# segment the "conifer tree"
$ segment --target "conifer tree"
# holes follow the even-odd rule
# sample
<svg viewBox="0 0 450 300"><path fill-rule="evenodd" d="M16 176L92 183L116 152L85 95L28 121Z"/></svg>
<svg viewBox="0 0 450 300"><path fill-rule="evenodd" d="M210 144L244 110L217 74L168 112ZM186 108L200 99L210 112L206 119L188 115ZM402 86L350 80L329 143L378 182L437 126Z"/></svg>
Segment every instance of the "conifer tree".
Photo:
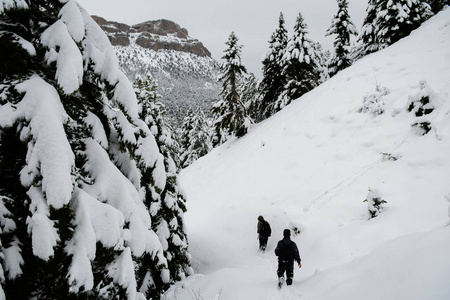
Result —
<svg viewBox="0 0 450 300"><path fill-rule="evenodd" d="M440 11L447 5L449 5L450 7L450 0L427 0L429 1L425 1L430 5L431 9L431 11L435 14L436 14Z"/></svg>
<svg viewBox="0 0 450 300"><path fill-rule="evenodd" d="M258 83L256 78L253 73L250 72L244 76L241 85L239 86L242 102L249 117L253 120L259 119L260 115L259 107L260 101L259 103Z"/></svg>
<svg viewBox="0 0 450 300"><path fill-rule="evenodd" d="M326 33L326 37L335 33L337 36L334 42L334 47L335 53L328 64L329 72L330 77L334 76L338 72L348 67L352 64L352 60L350 54L350 41L351 35L357 35L358 33L353 23L350 18L348 11L348 4L347 0L337 0L338 6L338 12L334 17L331 24Z"/></svg>
<svg viewBox="0 0 450 300"><path fill-rule="evenodd" d="M331 58L331 54L329 50L324 50L322 46L319 42L315 42L317 43L313 43L313 48L318 57L319 73L320 73L319 84L320 84L326 81L330 78L328 67L327 65Z"/></svg>
<svg viewBox="0 0 450 300"><path fill-rule="evenodd" d="M241 62L241 52L242 46L238 44L238 39L233 31L230 35L226 44L228 46L223 57L225 61L221 66L221 75L219 80L222 84L222 90L220 94L221 100L214 104L212 110L214 122L214 131L213 146L219 145L225 142L230 136L234 135L238 137L245 135L251 122L250 118L246 115L245 108L241 100L241 96L239 93L239 86L242 75L247 73L246 69Z"/></svg>
<svg viewBox="0 0 450 300"><path fill-rule="evenodd" d="M194 162L194 161L210 152L212 147L210 131L211 131L210 127L202 109L199 107L195 112L191 110L185 118L183 124L181 131L181 142L182 152L180 160L183 168L188 166Z"/></svg>
<svg viewBox="0 0 450 300"><path fill-rule="evenodd" d="M369 0L368 5L366 9L366 16L363 22L362 28L358 38L356 48L353 55L355 60L360 59L365 56L378 51L384 48L382 44L380 44L377 35L378 29L376 23L377 18L380 7L380 2L383 0Z"/></svg>
<svg viewBox="0 0 450 300"><path fill-rule="evenodd" d="M152 216L152 229L157 235L163 247L164 255L167 259L167 266L162 267L162 272L168 269L171 279L168 283L162 277L156 285L165 288L175 280L181 280L192 273L189 266L189 255L187 251L187 239L184 229L183 213L186 211L184 194L178 183L179 162L177 141L173 137L173 131L165 115L164 105L158 99L162 98L157 92L158 84L149 75L145 80L137 79L134 85L139 107L139 116L146 124L155 138L163 163L164 173L165 177L145 176L141 177L141 186L145 187L145 202ZM146 271L152 274L161 272L161 267L154 263L148 264L152 260L148 258L141 261L140 267L143 275ZM152 170L143 164L137 165L143 169L143 175ZM159 296L159 292L150 290L152 296ZM150 271L146 270L150 267Z"/></svg>
<svg viewBox="0 0 450 300"><path fill-rule="evenodd" d="M112 47L107 37L86 11L74 1L36 0L32 1L12 0L0 7L0 48L2 59L0 66L0 164L2 168L0 186L0 263L5 276L1 276L0 298L15 299L141 299L157 296L172 282L180 277L179 268L189 271L189 267L174 254L178 249L186 256L182 233L172 239L178 248L174 250L164 244L156 227L164 221L173 226L182 214L182 207L175 217L148 204L158 200L148 197L147 191L165 191L169 175L165 168L165 160L158 147L155 136L139 115L138 103L130 82L120 70ZM169 203L171 199L161 194L161 200Z"/></svg>
<svg viewBox="0 0 450 300"><path fill-rule="evenodd" d="M282 59L286 50L288 39L287 31L285 28L285 22L283 14L280 12L279 21L279 25L275 32L272 35L269 42L269 49L262 62L263 65L262 72L263 77L259 86L259 91L257 112L256 121L261 121L269 117L273 114L273 107L276 101L283 91L286 83L286 78L283 74L284 65L285 61Z"/></svg>
<svg viewBox="0 0 450 300"><path fill-rule="evenodd" d="M354 54L354 59L359 59L371 53L376 52L389 46L396 42L402 38L408 36L410 32L417 28L432 15L429 4L421 0L369 0L366 12L367 12Z"/></svg>
<svg viewBox="0 0 450 300"><path fill-rule="evenodd" d="M376 21L377 31L377 38L380 44L381 44L385 47L389 46L396 42L402 38L408 36L413 30L418 28L421 24L431 16L431 10L429 5L425 1L419 0L381 0L379 4L379 10Z"/></svg>
<svg viewBox="0 0 450 300"><path fill-rule="evenodd" d="M293 36L289 39L283 59L285 62L285 66L283 73L287 80L283 93L278 98L273 108L273 113L275 113L283 108L293 100L298 98L318 85L320 78L320 67L319 63L320 59L318 55L315 51L314 42L307 37L307 26L300 12L299 14L294 29Z"/></svg>

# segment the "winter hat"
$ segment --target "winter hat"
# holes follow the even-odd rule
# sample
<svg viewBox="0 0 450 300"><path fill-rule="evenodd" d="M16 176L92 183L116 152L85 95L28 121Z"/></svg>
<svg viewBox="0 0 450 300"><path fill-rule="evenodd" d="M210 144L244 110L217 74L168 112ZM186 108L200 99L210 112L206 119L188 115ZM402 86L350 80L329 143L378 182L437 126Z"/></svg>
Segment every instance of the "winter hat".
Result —
<svg viewBox="0 0 450 300"><path fill-rule="evenodd" d="M259 216L258 219L260 221L264 221L264 220L263 216Z"/></svg>
<svg viewBox="0 0 450 300"><path fill-rule="evenodd" d="M289 229L285 229L283 232L283 236L288 237L292 234L291 233Z"/></svg>

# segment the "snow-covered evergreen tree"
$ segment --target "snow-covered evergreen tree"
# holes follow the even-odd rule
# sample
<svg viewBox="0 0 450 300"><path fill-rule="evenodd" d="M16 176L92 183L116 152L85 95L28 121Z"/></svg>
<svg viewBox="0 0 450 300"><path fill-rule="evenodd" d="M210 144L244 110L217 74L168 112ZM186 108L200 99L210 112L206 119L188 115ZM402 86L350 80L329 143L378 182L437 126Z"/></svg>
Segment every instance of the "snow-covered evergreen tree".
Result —
<svg viewBox="0 0 450 300"><path fill-rule="evenodd" d="M447 5L449 5L450 7L450 0L427 0L429 1L425 1L430 5L431 9L431 11L435 14L436 14L440 11Z"/></svg>
<svg viewBox="0 0 450 300"><path fill-rule="evenodd" d="M283 59L285 62L285 67L283 71L284 76L286 76L286 84L283 92L278 98L273 108L273 113L274 113L282 109L292 101L316 87L319 83L320 77L320 56L315 52L314 42L307 37L307 26L300 12L299 14L294 29L293 36L289 39Z"/></svg>
<svg viewBox="0 0 450 300"><path fill-rule="evenodd" d="M239 93L239 85L243 75L247 73L246 69L241 62L241 52L242 46L238 44L238 39L233 31L230 35L226 44L228 46L223 57L225 61L221 66L221 75L219 80L222 84L222 90L220 94L221 100L214 104L212 110L214 122L214 130L213 145L216 146L225 142L230 136L234 135L238 137L245 135L251 123L250 119L247 115Z"/></svg>
<svg viewBox="0 0 450 300"><path fill-rule="evenodd" d="M379 10L379 4L381 0L369 0L368 5L366 9L366 16L363 22L362 28L359 34L357 43L356 48L353 52L354 59L359 59L371 53L373 53L383 49L383 45L379 44L377 37L377 30L376 23L377 17Z"/></svg>
<svg viewBox="0 0 450 300"><path fill-rule="evenodd" d="M178 155L179 151L177 142L173 137L173 131L169 123L165 118L164 106L159 100L160 96L157 92L158 85L155 79L148 77L144 80L138 78L134 85L139 107L139 116L146 124L155 138L164 165L157 168L164 168L165 172L161 173L162 177L149 176L152 172L152 168L145 164L143 160L137 165L142 169L142 173L148 175L141 177L141 185L145 194L144 200L152 217L152 229L156 232L163 247L164 255L167 259L167 268L153 264L149 264L150 258L141 260L139 265L143 283L147 285L151 282L145 282L145 278L150 274L160 272L165 273L166 278L172 278L167 283L164 277L156 282L156 286L166 287L174 280L180 280L193 273L189 266L190 256L187 250L187 238L185 233L183 215L186 210L185 203L185 196L178 183L179 160ZM158 295L153 292L154 296Z"/></svg>
<svg viewBox="0 0 450 300"><path fill-rule="evenodd" d="M417 0L369 0L366 12L367 12L354 54L355 59L359 59L367 55L388 47L402 38L409 35L411 31L417 28L432 15L430 6L427 1Z"/></svg>
<svg viewBox="0 0 450 300"><path fill-rule="evenodd" d="M284 89L286 82L286 78L283 73L285 61L282 59L286 50L288 39L288 34L285 28L285 22L283 14L280 12L279 21L279 25L275 32L272 35L269 42L269 49L262 62L263 65L262 72L263 77L259 85L259 93L256 111L257 112L256 121L261 121L269 117L273 114L273 107L277 98L280 96Z"/></svg>
<svg viewBox="0 0 450 300"><path fill-rule="evenodd" d="M384 207L383 207L385 203L387 203L382 197L380 192L378 189L370 188L369 187L369 191L367 195L365 200L362 202L367 202L368 208L368 210L370 214L370 218L374 218L376 217L383 211Z"/></svg>
<svg viewBox="0 0 450 300"><path fill-rule="evenodd" d="M402 38L409 35L411 31L417 28L426 20L431 16L431 10L429 5L425 1L419 0L384 0L380 2L380 9L377 16L376 25L378 27L377 32L377 37L380 43L386 47L396 42Z"/></svg>
<svg viewBox="0 0 450 300"><path fill-rule="evenodd" d="M253 73L248 73L244 77L240 86L239 86L242 102L244 105L247 113L249 117L253 120L258 119L259 115L260 116L258 108L259 108L259 103L258 82L256 78Z"/></svg>
<svg viewBox="0 0 450 300"><path fill-rule="evenodd" d="M204 114L203 110L199 107L195 112L191 110L185 118L181 131L180 143L182 148L182 153L180 158L182 168L187 167L199 158L205 155L212 150L211 133L210 125Z"/></svg>
<svg viewBox="0 0 450 300"><path fill-rule="evenodd" d="M329 73L330 77L334 76L338 72L348 67L352 64L352 59L350 55L350 40L352 35L357 36L358 34L356 28L350 18L348 11L348 0L337 0L338 6L338 11L331 22L331 26L327 29L326 36L333 35L333 34L337 35L334 42L334 48L335 52L328 65Z"/></svg>
<svg viewBox="0 0 450 300"><path fill-rule="evenodd" d="M1 277L2 291L0 297L11 299L145 299L160 294L168 284L181 277L180 267L190 272L187 262L176 261L174 253L179 250L186 255L183 234L173 235L174 251L166 244L157 225L165 222L171 226L181 226L182 208L175 217L154 208L153 203L158 199L148 198L147 190L163 191L174 185L167 184L170 176L165 167L165 159L151 130L139 116L139 106L131 84L118 67L117 59L107 37L85 10L74 1L58 0L3 0L0 9L0 45L2 60L0 68L0 164L2 168L0 186L1 265L5 275ZM169 202L174 199L161 194L161 201Z"/></svg>
<svg viewBox="0 0 450 300"><path fill-rule="evenodd" d="M419 135L424 135L428 133L432 128L432 118L430 116L440 104L436 92L431 88L429 86L425 80L420 80L419 85L420 91L416 94L408 97L408 102L407 107L408 111L414 113L416 118L416 123L412 124L413 132Z"/></svg>
<svg viewBox="0 0 450 300"><path fill-rule="evenodd" d="M377 84L374 91L372 91L366 95L365 95L363 100L363 104L360 110L359 111L363 113L370 113L374 115L375 116L383 114L385 109L385 105L384 96L388 95L389 93L388 89L386 87L382 86L379 84Z"/></svg>

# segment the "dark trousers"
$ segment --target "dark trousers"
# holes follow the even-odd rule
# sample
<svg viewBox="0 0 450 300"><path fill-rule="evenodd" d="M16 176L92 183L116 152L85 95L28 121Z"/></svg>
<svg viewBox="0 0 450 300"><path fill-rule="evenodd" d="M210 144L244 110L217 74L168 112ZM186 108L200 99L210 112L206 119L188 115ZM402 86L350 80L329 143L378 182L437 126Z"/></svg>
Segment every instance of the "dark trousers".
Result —
<svg viewBox="0 0 450 300"><path fill-rule="evenodd" d="M268 239L268 237L259 237L259 245L260 243L259 247L261 251L265 251L267 245Z"/></svg>
<svg viewBox="0 0 450 300"><path fill-rule="evenodd" d="M278 267L277 274L279 278L282 277L284 277L284 273L286 273L286 281L287 285L291 285L292 283L293 274L294 270L294 262L292 261L278 261Z"/></svg>

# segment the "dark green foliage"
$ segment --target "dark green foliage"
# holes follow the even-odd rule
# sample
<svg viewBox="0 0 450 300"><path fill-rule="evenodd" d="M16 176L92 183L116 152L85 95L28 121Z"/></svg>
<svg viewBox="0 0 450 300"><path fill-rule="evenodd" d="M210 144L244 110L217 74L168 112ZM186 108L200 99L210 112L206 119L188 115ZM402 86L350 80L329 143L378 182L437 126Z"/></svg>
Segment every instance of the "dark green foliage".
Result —
<svg viewBox="0 0 450 300"><path fill-rule="evenodd" d="M256 109L255 120L257 121L261 121L273 115L273 108L276 101L283 91L286 83L286 77L283 73L284 65L283 55L286 50L288 40L287 31L285 28L285 21L282 13L280 13L279 20L279 26L272 35L269 41L269 50L262 62L263 67L262 68L263 77L259 86L259 98L257 103L258 105Z"/></svg>
<svg viewBox="0 0 450 300"><path fill-rule="evenodd" d="M315 51L314 43L306 36L308 35L307 26L300 12L299 14L294 29L293 36L289 39L283 59L285 62L283 73L286 78L286 84L283 92L277 100L274 106L274 113L282 109L292 101L315 88L319 84L320 78L320 60L319 55Z"/></svg>
<svg viewBox="0 0 450 300"><path fill-rule="evenodd" d="M9 218L15 223L16 227L13 231L2 230L1 239L4 249L9 247L18 239L24 264L22 266L22 273L14 278L10 278L11 274L6 274L6 280L3 286L6 296L11 299L28 299L35 296L39 299L60 299L66 297L69 286L65 278L71 259L64 251L65 243L70 240L73 234L73 227L72 223L74 218L73 211L67 206L57 210L51 207L49 218L55 221L55 227L59 234L60 239L54 249L54 254L47 262L33 255L31 237L28 232L27 219L31 217L30 208L30 200L27 194L27 190L21 183L17 176L25 165L25 159L27 151L26 143L21 142L17 135L18 126L1 129L0 148L0 191L0 195L3 199L5 207L10 213Z"/></svg>
<svg viewBox="0 0 450 300"><path fill-rule="evenodd" d="M74 235L80 227L75 226L80 220L73 209L79 199L73 199L59 208L48 205L43 185L44 175L40 173L41 166L37 167L33 182L25 184L21 180L20 174L27 164L28 153L33 147L36 137L30 133L30 120L17 117L12 125L2 125L0 133L0 199L6 210L0 212L0 219L9 221L7 226L2 222L0 237L1 241L0 258L6 279L0 284L7 299L82 299L125 299L129 296L125 287L113 279L109 265L116 262L117 258L124 253L123 247L106 246L97 241L94 260L89 256L93 278L93 289L86 292L84 284L75 282L70 286L69 275L73 257L67 253L74 250ZM96 180L85 167L89 163L85 154L86 140L93 139L94 134L104 133L106 139L104 149L112 161L126 178L126 171L120 169L121 163L116 158L121 154L123 159L137 160L136 144L124 139L123 122L133 125L137 117L128 115L123 104L114 99L115 82L111 83L99 76L92 61L85 61L82 83L77 91L67 95L55 81L56 63L47 64L46 51L40 41L42 33L58 19L58 14L63 4L59 0L43 1L27 1L29 9L4 10L0 16L0 54L2 58L0 65L0 104L13 109L23 100L24 95L17 92L16 85L29 79L35 73L56 93L68 118L64 119L63 129L74 156L74 163L69 171L73 182L73 188L81 189L94 184ZM168 175L166 187L157 188L154 184L153 169L142 170L142 189L147 191L149 208L155 199L163 199L169 194L175 194L177 202L172 211L164 211L154 217L154 234L159 223L176 219L179 226L172 225L171 231L178 234L183 242L181 246L169 245L164 254L173 258L167 267L165 257L146 252L140 257L133 257L136 268L136 281L141 284L144 279L138 276L151 272L155 283L146 296L156 298L172 283L184 275L179 269L186 271L189 267L186 236L183 230L182 214L185 210L185 199L176 184L176 171ZM47 258L40 258L33 252L34 238L41 239L30 232L30 220L36 213L38 204L45 209L40 215L47 217L54 230L56 243L51 249L53 253ZM17 274L12 274L5 263L3 249L12 248L20 259L8 260L21 265L13 270ZM177 145L173 143L162 146L164 154L177 152ZM162 282L160 274L163 268L171 271L170 281ZM42 194L42 201L32 202L31 189ZM87 124L87 115L99 123L97 129L92 128L92 124ZM159 132L158 139L168 137L165 129ZM124 119L121 124L112 112L123 115ZM176 158L165 163L165 167L176 165ZM151 132L134 132L136 139ZM80 42L78 46L81 54L86 54ZM157 120L161 111L156 111L152 118ZM99 200L106 206L108 199L97 199L89 201ZM21 48L24 41L30 47ZM131 224L126 219L125 230Z"/></svg>
<svg viewBox="0 0 450 300"><path fill-rule="evenodd" d="M165 186L158 186L152 180L154 172L162 172L155 167L151 168L140 166L142 170L141 185L146 187L145 204L152 213L152 228L161 239L165 235L163 231L168 231L169 235L166 239L167 247L164 251L164 256L169 258L166 265L150 255L145 255L137 259L138 286L142 285L146 277L149 273L154 283L148 290L146 296L158 298L172 283L190 275L188 270L190 265L189 256L187 250L187 237L183 229L184 227L182 215L186 210L185 203L185 198L178 185L179 157L179 147L177 142L173 137L172 129L169 122L165 117L163 104L157 100L161 97L157 92L157 82L148 76L146 80L138 79L134 85L140 109L140 116L147 124L149 128L153 128L159 150L163 157L164 172L154 176L166 176ZM161 272L169 271L171 282L163 282ZM181 239L179 244L174 241L173 236L177 236Z"/></svg>
<svg viewBox="0 0 450 300"><path fill-rule="evenodd" d="M23 275L15 278L10 278L11 274L5 273L6 280L3 286L6 295L11 295L11 299L26 299L30 297L32 289L28 282L36 277L36 262L31 250L31 239L27 232L27 228L26 221L29 216L29 207L30 201L26 193L27 190L22 186L17 175L21 170L25 164L25 158L27 151L26 144L20 141L17 136L18 127L15 126L10 128L6 128L1 131L0 146L0 195L3 199L5 207L12 214L8 217L15 223L16 227L13 231L6 231L3 227L0 236L3 248L8 248L17 239L22 246L22 256L26 261L30 261L30 264L26 264L23 269Z"/></svg>
<svg viewBox="0 0 450 300"><path fill-rule="evenodd" d="M408 108L409 113L410 112L414 112L416 116L416 117L420 117L424 115L431 114L429 113L433 112L434 108L429 106L430 101L429 96L425 96L419 99L419 101L415 101L411 102Z"/></svg>
<svg viewBox="0 0 450 300"><path fill-rule="evenodd" d="M362 202L367 202L368 204L368 210L370 214L371 218L376 218L383 209L383 205L388 202L384 200L380 196L379 192L372 190L369 187L369 192L366 199Z"/></svg>
<svg viewBox="0 0 450 300"><path fill-rule="evenodd" d="M384 200L379 198L374 198L372 199L373 203L372 206L376 209L369 209L369 212L371 216L371 218L373 218L377 217L379 213L382 209L382 205L386 203L388 203ZM367 198L364 202L368 202Z"/></svg>
<svg viewBox="0 0 450 300"><path fill-rule="evenodd" d="M359 43L354 57L358 59L387 47L407 36L418 27L432 15L430 8L426 1L418 0L369 0L367 10L367 14L365 18L359 39Z"/></svg>
<svg viewBox="0 0 450 300"><path fill-rule="evenodd" d="M31 68L32 61L30 56L28 52L21 46L16 43L16 39L14 37L11 33L0 33L0 57L3 57L0 61L0 80L17 76L22 76L28 74Z"/></svg>
<svg viewBox="0 0 450 300"><path fill-rule="evenodd" d="M127 298L125 289L121 286L117 284L115 284L111 278L107 276L108 272L107 266L113 262L116 256L120 255L120 251L109 248L104 247L100 242L97 242L96 249L96 259L92 263L92 267L94 278L94 289L90 291L85 291L83 290L76 294L77 299L87 299L91 300L100 299L125 299Z"/></svg>
<svg viewBox="0 0 450 300"><path fill-rule="evenodd" d="M73 211L66 206L57 210L50 207L50 219L55 221L55 227L60 237L60 239L54 249L54 255L47 261L38 258L34 258L35 264L33 270L34 276L27 276L30 281L26 284L31 284L32 290L32 295L40 299L59 299L63 298L70 299L76 299L75 295L70 295L69 290L69 285L66 278L71 261L71 256L65 252L65 245L71 238L73 234L73 226L72 224L74 216Z"/></svg>
<svg viewBox="0 0 450 300"><path fill-rule="evenodd" d="M413 124L412 123L412 127L418 129L417 133L424 135L428 133L432 128L430 121L423 118L434 112L435 104L433 100L435 96L435 92L429 87L426 81L420 81L420 92L413 96L409 96L409 104L407 110L410 112L414 113L418 121Z"/></svg>
<svg viewBox="0 0 450 300"><path fill-rule="evenodd" d="M362 28L360 34L358 38L358 45L354 55L355 59L359 59L365 56L383 49L383 46L379 42L377 36L376 22L379 9L379 2L382 0L369 0L368 5L366 11L366 16L363 22Z"/></svg>
<svg viewBox="0 0 450 300"><path fill-rule="evenodd" d="M350 18L348 11L348 4L347 0L337 0L338 4L338 10L337 14L333 18L331 26L327 30L326 36L334 34L337 35L334 42L334 46L335 54L332 58L328 66L329 72L330 77L334 76L338 72L348 67L352 64L352 59L350 56L350 41L351 35L357 35L358 33L353 23Z"/></svg>
<svg viewBox="0 0 450 300"><path fill-rule="evenodd" d="M191 110L190 111L185 118L180 134L180 140L181 154L180 159L181 163L181 167L185 168L199 158L210 152L212 148L211 135L210 133L211 129L201 108L198 108L195 112Z"/></svg>
<svg viewBox="0 0 450 300"><path fill-rule="evenodd" d="M431 9L431 11L435 14L436 14L443 9L446 5L450 5L450 0L427 0L426 2L430 5Z"/></svg>
<svg viewBox="0 0 450 300"><path fill-rule="evenodd" d="M241 98L247 113L249 117L253 120L261 120L260 108L260 103L257 78L256 80L254 74L250 73L244 77L240 86L240 90Z"/></svg>
<svg viewBox="0 0 450 300"><path fill-rule="evenodd" d="M414 128L418 128L422 134L423 135L424 135L431 131L432 127L430 122L426 121L424 122L420 122L412 124L413 129Z"/></svg>
<svg viewBox="0 0 450 300"><path fill-rule="evenodd" d="M222 84L222 90L220 94L221 100L214 105L212 109L214 123L215 135L213 139L213 146L219 145L226 141L230 135L234 135L238 137L245 135L250 121L247 115L239 93L239 86L242 75L247 73L246 69L241 63L241 50L242 46L238 45L238 38L232 31L226 44L228 46L223 57L225 61L221 66L222 74L219 80Z"/></svg>
<svg viewBox="0 0 450 300"><path fill-rule="evenodd" d="M376 23L379 29L377 37L382 44L388 46L409 35L413 30L418 28L422 22L428 19L431 15L430 8L424 1L418 0L409 1L407 0L399 0L393 1L385 0L380 3L380 13L377 15L382 16L377 18ZM406 18L402 15L405 13L408 14Z"/></svg>

